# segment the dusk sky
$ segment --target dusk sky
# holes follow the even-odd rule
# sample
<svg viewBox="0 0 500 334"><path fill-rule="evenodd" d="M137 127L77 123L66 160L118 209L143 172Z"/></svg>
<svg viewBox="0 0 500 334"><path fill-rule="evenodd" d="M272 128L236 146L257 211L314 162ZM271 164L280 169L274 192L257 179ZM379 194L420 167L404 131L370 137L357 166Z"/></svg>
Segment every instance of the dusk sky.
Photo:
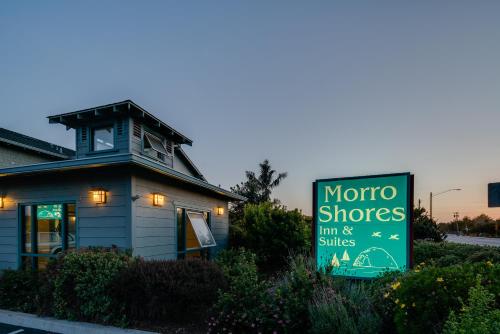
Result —
<svg viewBox="0 0 500 334"><path fill-rule="evenodd" d="M487 182L500 181L500 1L416 1L412 2L348 1L83 1L79 3L56 1L1 1L0 6L0 126L74 149L74 133L59 125L50 125L45 116L131 99L194 141L186 150L210 182L228 188L244 180L244 170L256 169L259 162L268 157L277 171L286 171L290 174L274 195L290 208L299 208L311 214L311 183L318 178L323 178L410 171L415 174L415 198L428 208L429 191L438 192L451 188L463 188L434 198L434 216L441 221L451 220L453 212L473 216L482 212L500 219L500 209L487 209Z"/></svg>

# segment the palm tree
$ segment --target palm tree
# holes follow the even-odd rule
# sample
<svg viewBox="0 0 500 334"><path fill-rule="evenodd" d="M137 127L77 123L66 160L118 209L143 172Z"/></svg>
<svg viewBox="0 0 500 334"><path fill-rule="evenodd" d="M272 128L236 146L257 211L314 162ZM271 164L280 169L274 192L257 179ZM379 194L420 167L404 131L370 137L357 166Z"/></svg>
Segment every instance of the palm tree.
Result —
<svg viewBox="0 0 500 334"><path fill-rule="evenodd" d="M287 177L287 172L278 173L272 169L268 159L266 159L258 165L260 168L258 177L254 171L246 171L245 173L247 180L231 188L231 191L247 198L247 202L241 202L235 203L231 206L230 215L235 219L242 216L243 212L243 208L246 203L255 204L261 203L267 201L271 201L271 194L273 189L280 185L282 180Z"/></svg>
<svg viewBox="0 0 500 334"><path fill-rule="evenodd" d="M261 163L259 164L260 168L260 173L258 178L253 171L246 171L247 182L250 188L254 188L257 192L257 202L263 202L271 200L271 194L272 190L278 186L283 179L287 177L287 172L277 173L276 170L273 170L267 158Z"/></svg>

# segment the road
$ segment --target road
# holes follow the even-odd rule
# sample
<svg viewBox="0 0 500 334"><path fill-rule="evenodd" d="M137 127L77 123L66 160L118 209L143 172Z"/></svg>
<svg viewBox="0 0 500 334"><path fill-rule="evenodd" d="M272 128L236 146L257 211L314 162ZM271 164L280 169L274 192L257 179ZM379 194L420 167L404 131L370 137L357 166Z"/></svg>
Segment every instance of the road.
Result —
<svg viewBox="0 0 500 334"><path fill-rule="evenodd" d="M447 236L446 241L451 242L465 244L477 245L486 246L491 246L500 247L500 238L475 237L465 236L458 236L454 234L447 234Z"/></svg>

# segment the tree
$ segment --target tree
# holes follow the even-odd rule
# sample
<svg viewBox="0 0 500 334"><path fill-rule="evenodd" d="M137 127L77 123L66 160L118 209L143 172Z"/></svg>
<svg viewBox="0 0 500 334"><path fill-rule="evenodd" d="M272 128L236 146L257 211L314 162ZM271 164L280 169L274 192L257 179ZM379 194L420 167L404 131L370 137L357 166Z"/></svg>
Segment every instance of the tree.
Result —
<svg viewBox="0 0 500 334"><path fill-rule="evenodd" d="M444 240L446 236L438 227L435 221L428 216L424 207L419 208L414 208L414 223L413 225L414 239L432 239L433 241L440 242Z"/></svg>
<svg viewBox="0 0 500 334"><path fill-rule="evenodd" d="M234 204L231 208L230 213L230 219L233 221L241 219L243 215L243 209L246 204L259 204L265 202L271 201L271 196L272 190L279 186L281 183L287 176L286 172L279 173L273 169L268 159L265 159L262 163L258 164L260 168L258 176L254 171L246 171L245 174L247 180L231 188L231 191L247 198L247 201ZM278 199L274 199L272 202L279 203Z"/></svg>

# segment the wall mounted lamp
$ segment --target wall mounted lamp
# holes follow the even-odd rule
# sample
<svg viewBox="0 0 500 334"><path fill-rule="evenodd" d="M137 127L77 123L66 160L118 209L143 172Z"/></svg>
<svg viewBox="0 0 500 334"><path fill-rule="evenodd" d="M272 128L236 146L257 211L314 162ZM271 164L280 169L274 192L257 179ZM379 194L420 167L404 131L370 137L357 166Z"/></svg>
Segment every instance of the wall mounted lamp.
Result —
<svg viewBox="0 0 500 334"><path fill-rule="evenodd" d="M97 189L92 189L92 197L93 201L97 204L103 204L107 202L107 192L105 189L99 188L95 188Z"/></svg>
<svg viewBox="0 0 500 334"><path fill-rule="evenodd" d="M221 216L222 215L224 214L224 208L220 206L216 208L216 211L217 215Z"/></svg>
<svg viewBox="0 0 500 334"><path fill-rule="evenodd" d="M160 207L164 205L165 200L165 196L163 194L157 193L153 193L153 204L154 206L158 206Z"/></svg>

